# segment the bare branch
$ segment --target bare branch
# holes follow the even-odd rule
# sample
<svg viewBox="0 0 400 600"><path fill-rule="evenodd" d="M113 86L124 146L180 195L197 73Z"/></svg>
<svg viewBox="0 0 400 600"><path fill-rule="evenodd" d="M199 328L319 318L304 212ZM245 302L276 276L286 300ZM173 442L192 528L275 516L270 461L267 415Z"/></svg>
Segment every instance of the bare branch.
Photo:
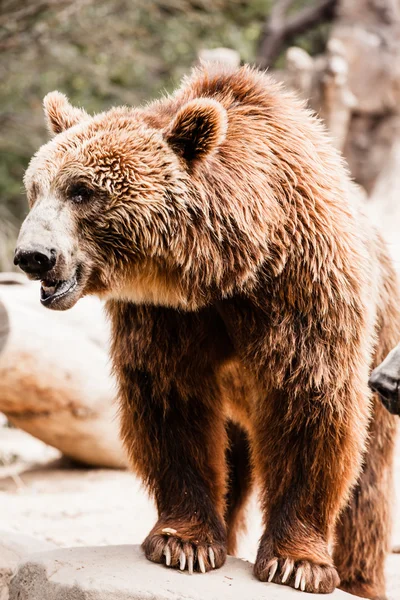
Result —
<svg viewBox="0 0 400 600"><path fill-rule="evenodd" d="M73 0L42 0L27 5L23 4L20 8L18 4L11 6L9 12L7 9L3 11L0 20L0 26L5 27L8 21L12 20L14 27L19 22L25 19L37 16L39 14L43 11L51 8L63 6Z"/></svg>
<svg viewBox="0 0 400 600"><path fill-rule="evenodd" d="M295 36L305 32L320 23L331 20L334 16L334 12L337 4L337 0L320 0L319 4L314 4L306 7L293 15L285 16L288 10L293 3L293 0L277 0L269 16L264 25L260 40L257 61L257 65L261 68L265 68L271 65L279 55L284 45L291 41Z"/></svg>

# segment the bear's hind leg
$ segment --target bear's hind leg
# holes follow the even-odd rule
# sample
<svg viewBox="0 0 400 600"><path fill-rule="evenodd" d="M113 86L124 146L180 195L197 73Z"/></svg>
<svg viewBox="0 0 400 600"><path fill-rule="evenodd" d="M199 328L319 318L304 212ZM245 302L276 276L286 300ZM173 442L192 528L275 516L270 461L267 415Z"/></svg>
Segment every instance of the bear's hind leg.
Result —
<svg viewBox="0 0 400 600"><path fill-rule="evenodd" d="M367 427L368 390L363 394L354 389L349 382L339 399L325 395L296 397L295 401L283 393L276 392L268 396L268 400L259 411L256 426L254 459L256 470L264 483L263 500L265 530L261 540L255 565L255 575L261 580L284 584L309 592L330 593L339 585L339 578L330 550L333 541L335 524L339 511L347 499L350 487L358 475Z"/></svg>
<svg viewBox="0 0 400 600"><path fill-rule="evenodd" d="M395 418L384 407L376 397L374 418L371 422L368 453L365 458L363 471L349 503L341 515L337 525L334 559L341 579L341 589L355 595L374 600L385 600L385 578L384 574L385 560L389 548L391 528L392 478L392 466L394 443L396 428Z"/></svg>
<svg viewBox="0 0 400 600"><path fill-rule="evenodd" d="M227 461L228 469L228 480L227 503L225 514L225 518L227 529L228 540L227 545L228 555L235 555L237 548L237 539L239 534L245 530L245 506L251 492L253 482L252 473L252 467L250 454L249 439L244 429L232 421L228 421L226 428L228 436Z"/></svg>

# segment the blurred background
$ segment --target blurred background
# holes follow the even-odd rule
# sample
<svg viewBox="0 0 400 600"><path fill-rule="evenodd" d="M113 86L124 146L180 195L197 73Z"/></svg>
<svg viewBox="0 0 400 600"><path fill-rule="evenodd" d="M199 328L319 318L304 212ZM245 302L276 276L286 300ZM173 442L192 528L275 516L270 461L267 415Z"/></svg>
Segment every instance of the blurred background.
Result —
<svg viewBox="0 0 400 600"><path fill-rule="evenodd" d="M27 209L21 180L31 154L47 139L41 108L42 97L50 90L59 89L68 95L74 103L94 113L120 103L133 105L152 99L173 88L199 57L249 63L276 71L278 76L301 93L324 119L348 161L353 175L368 197L375 202L378 194L388 204L387 193L399 183L392 181L398 160L400 73L400 0L28 0L1 0L0 20L0 270L12 269L12 253L16 232ZM392 230L393 214L384 225ZM228 49L228 53L215 52L217 48ZM377 182L382 173L385 181Z"/></svg>
<svg viewBox="0 0 400 600"><path fill-rule="evenodd" d="M325 122L335 145L344 154L366 210L383 232L396 266L400 272L400 0L2 0L0 6L0 411L6 416L0 422L0 513L9 515L7 526L13 532L25 532L59 546L72 545L140 542L153 522L154 511L135 478L124 471L126 460L119 440L114 388L107 357L108 330L98 301L89 297L63 315L40 308L37 287L15 272L12 261L16 236L27 207L21 178L31 156L48 138L40 105L45 94L55 88L67 94L73 103L93 113L118 104L136 105L173 90L183 75L201 59L238 65L246 62L270 71L287 86L295 90ZM260 520L254 503L251 509L250 532L241 549L242 556L253 558ZM400 593L400 556L391 555L391 599ZM400 546L400 520L395 521L394 541ZM400 450L397 455L397 486L400 492Z"/></svg>
<svg viewBox="0 0 400 600"><path fill-rule="evenodd" d="M353 175L369 198L375 201L378 194L387 197L388 171L397 171L387 164L398 161L400 73L400 0L32 0L2 0L0 19L0 223L0 269L9 270L16 231L27 209L21 182L24 170L33 152L47 139L41 109L42 98L49 90L60 89L75 103L94 113L120 103L133 105L152 99L174 88L181 78L200 57L210 58L210 51L220 48L230 49L231 54L211 53L211 59L246 62L277 71L277 76L299 91L325 120L349 163ZM385 183L377 181L384 170Z"/></svg>
<svg viewBox="0 0 400 600"><path fill-rule="evenodd" d="M355 95L342 145L357 145L356 149L345 148L355 177L370 192L380 167L369 155L379 153L382 142L386 151L390 145L395 120L397 127L399 83L399 0L227 0L2 0L0 19L0 270L12 269L11 255L16 231L27 209L21 182L24 170L33 152L47 139L41 109L42 97L50 90L59 89L68 95L74 103L94 112L122 103L132 105L152 99L173 88L204 51L222 47L236 51L239 61L279 70L297 71L300 80L309 66L305 55L287 60L286 49L296 45L313 57L323 56L331 39L344 41L341 48L334 48L331 53L344 53L344 64L327 65L320 77L350 78L348 88ZM326 118L326 108L317 96L321 91L316 81L302 92L313 97L312 105ZM301 82L293 81L294 87L301 87Z"/></svg>

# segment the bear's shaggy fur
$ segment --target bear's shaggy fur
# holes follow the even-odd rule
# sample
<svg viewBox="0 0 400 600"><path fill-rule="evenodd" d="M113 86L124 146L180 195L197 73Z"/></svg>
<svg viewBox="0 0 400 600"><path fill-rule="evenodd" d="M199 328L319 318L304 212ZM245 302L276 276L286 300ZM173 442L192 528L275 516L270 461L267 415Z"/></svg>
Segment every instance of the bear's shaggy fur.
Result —
<svg viewBox="0 0 400 600"><path fill-rule="evenodd" d="M70 308L84 293L105 297L112 326L112 358L120 389L122 435L133 465L154 496L160 518L142 545L148 559L177 568L204 571L223 565L227 552L234 552L244 505L254 482L260 487L264 526L254 570L260 580L286 584L311 592L331 592L340 582L343 589L370 598L385 598L383 568L390 532L391 466L396 422L380 403L370 396L367 383L371 366L379 363L397 341L400 324L395 276L383 244L357 206L348 173L319 121L268 76L245 67L231 72L201 67L174 94L140 109L116 108L93 117L71 106L57 91L44 99L49 128L58 135L33 157L25 179L32 210L22 228L18 248L18 261L39 245L58 259L48 272L32 275L44 279L43 303L58 309Z"/></svg>

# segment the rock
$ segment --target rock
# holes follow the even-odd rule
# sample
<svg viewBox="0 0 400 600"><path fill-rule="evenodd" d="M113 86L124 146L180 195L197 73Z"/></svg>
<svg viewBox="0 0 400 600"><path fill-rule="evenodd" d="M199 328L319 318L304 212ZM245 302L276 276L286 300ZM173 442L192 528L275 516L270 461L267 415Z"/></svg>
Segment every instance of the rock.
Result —
<svg viewBox="0 0 400 600"><path fill-rule="evenodd" d="M139 546L111 546L101 547L70 548L43 553L32 556L20 564L18 571L10 586L10 600L223 600L260 600L264 598L270 600L300 600L299 592L285 586L261 583L253 577L251 563L229 557L225 566L221 569L205 574L190 575L152 563L146 560ZM337 589L330 597L334 600L350 600L351 596ZM314 599L323 595L301 593L301 599Z"/></svg>
<svg viewBox="0 0 400 600"><path fill-rule="evenodd" d="M14 531L28 534L63 547L141 543L157 520L155 507L137 478L126 470L72 468L64 460L64 467L58 461L47 465L38 465L22 470L16 464L17 472L10 467L3 468L7 474L2 478L0 468L0 515L7 515L8 528Z"/></svg>
<svg viewBox="0 0 400 600"><path fill-rule="evenodd" d="M12 274L3 275L0 284L0 409L13 424L58 449L66 455L78 461L97 466L124 467L127 463L120 438L115 397L115 385L110 372L108 353L108 328L100 301L95 298L85 298L68 312L54 312L41 307L39 299L39 287L37 283L22 283Z"/></svg>
<svg viewBox="0 0 400 600"><path fill-rule="evenodd" d="M400 597L400 555L396 554L389 554L386 565L387 594L388 600L398 600Z"/></svg>
<svg viewBox="0 0 400 600"><path fill-rule="evenodd" d="M221 48L210 49L206 49L200 50L198 57L200 62L205 62L213 64L218 64L226 66L226 67L235 68L239 67L240 63L240 54L236 51L232 49L228 48L220 47Z"/></svg>
<svg viewBox="0 0 400 600"><path fill-rule="evenodd" d="M61 455L58 451L23 431L13 428L8 427L0 429L0 493L2 488L1 484L4 477L11 476L18 476L19 472L40 465L44 465L50 461L59 459Z"/></svg>
<svg viewBox="0 0 400 600"><path fill-rule="evenodd" d="M400 479L400 428L398 431L397 442L395 451L394 474L394 489L395 491L394 495L395 501L393 513L393 524L392 547L397 547L400 549ZM397 572L397 584L400 588L400 566Z"/></svg>
<svg viewBox="0 0 400 600"><path fill-rule="evenodd" d="M0 600L8 600L9 596L9 584L16 571L19 561L29 554L47 551L52 549L55 545L45 542L36 540L28 536L2 531L0 533Z"/></svg>
<svg viewBox="0 0 400 600"><path fill-rule="evenodd" d="M369 200L366 206L371 220L379 227L383 234L398 274L400 277L400 204L399 200L400 188L400 136L393 145L390 151L385 153L385 164L380 175L377 179ZM398 130L400 135L400 120Z"/></svg>
<svg viewBox="0 0 400 600"><path fill-rule="evenodd" d="M8 527L54 543L58 546L96 546L112 544L140 544L153 526L157 518L155 507L133 474L123 470L73 469L54 464L18 472L18 477L0 477L0 515L7 515ZM248 508L247 535L242 538L239 545L239 556L254 561L262 528L260 511L254 495ZM399 600L400 576L400 555L390 555L388 559L387 582L388 600ZM394 509L394 525L393 546L400 545L400 502ZM396 455L395 476L398 500L400 499L400 437ZM270 598L265 593L261 598ZM302 596L298 594L297 599L302 600ZM246 594L242 600L248 600Z"/></svg>

